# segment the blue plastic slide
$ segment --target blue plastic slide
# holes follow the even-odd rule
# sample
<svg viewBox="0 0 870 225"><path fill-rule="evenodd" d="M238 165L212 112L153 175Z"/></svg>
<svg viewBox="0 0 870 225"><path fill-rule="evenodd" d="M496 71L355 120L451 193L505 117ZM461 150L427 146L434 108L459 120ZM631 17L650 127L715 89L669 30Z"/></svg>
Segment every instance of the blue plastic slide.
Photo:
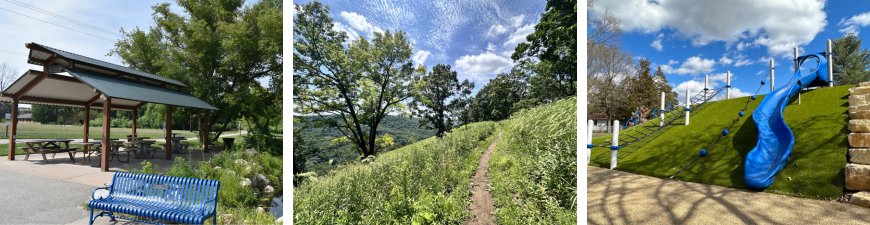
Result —
<svg viewBox="0 0 870 225"><path fill-rule="evenodd" d="M792 96L798 93L801 88L813 85L824 84L827 77L827 66L826 57L828 53L823 52L799 57L798 60L801 64L808 59L818 59L818 66L811 74L801 77L800 70L795 74L794 78L785 85L768 94L763 99L752 115L758 132L758 139L756 145L747 155L745 163L745 184L751 188L762 189L768 187L773 183L775 174L779 172L787 163L795 143L794 135L783 119L783 111Z"/></svg>

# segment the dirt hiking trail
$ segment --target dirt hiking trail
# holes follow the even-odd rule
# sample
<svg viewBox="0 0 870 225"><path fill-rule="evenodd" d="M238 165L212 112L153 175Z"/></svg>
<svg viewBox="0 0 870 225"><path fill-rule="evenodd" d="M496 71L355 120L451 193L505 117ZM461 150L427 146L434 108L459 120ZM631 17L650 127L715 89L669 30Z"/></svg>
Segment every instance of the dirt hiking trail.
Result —
<svg viewBox="0 0 870 225"><path fill-rule="evenodd" d="M490 195L487 189L489 184L489 180L486 174L487 173L488 163L494 148L501 138L502 134L500 132L498 136L495 140L488 148L483 155L479 162L479 164L473 179L473 185L470 189L474 192L471 197L472 202L469 209L474 218L466 220L466 225L487 225L494 224L492 217L492 213L495 209Z"/></svg>

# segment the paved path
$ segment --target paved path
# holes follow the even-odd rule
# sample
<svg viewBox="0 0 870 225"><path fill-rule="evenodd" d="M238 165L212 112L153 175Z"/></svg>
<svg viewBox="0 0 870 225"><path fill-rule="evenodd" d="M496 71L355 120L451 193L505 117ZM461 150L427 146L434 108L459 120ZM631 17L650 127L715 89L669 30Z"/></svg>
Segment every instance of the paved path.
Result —
<svg viewBox="0 0 870 225"><path fill-rule="evenodd" d="M218 137L224 137L235 136L245 134L248 132L244 130L238 133L223 134ZM4 139L0 139L0 144L8 144L10 139L6 138L2 138ZM148 140L159 142L165 142L165 139L145 139ZM70 139L74 142L81 142L84 140L82 139ZM196 140L199 138L195 137L191 137L186 139L187 140ZM28 140L26 139L17 139L20 140Z"/></svg>
<svg viewBox="0 0 870 225"><path fill-rule="evenodd" d="M587 166L587 224L594 224L870 224L870 209L864 208L849 204L801 198L695 183L667 180L597 167Z"/></svg>

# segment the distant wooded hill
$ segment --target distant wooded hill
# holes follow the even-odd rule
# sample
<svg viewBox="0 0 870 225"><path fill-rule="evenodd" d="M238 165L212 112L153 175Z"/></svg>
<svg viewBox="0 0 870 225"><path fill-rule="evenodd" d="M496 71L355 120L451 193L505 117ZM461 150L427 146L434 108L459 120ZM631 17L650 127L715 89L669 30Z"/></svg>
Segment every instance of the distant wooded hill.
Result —
<svg viewBox="0 0 870 225"><path fill-rule="evenodd" d="M361 155L354 149L354 145L349 141L332 146L332 141L337 138L343 137L343 135L337 128L309 128L304 130L301 136L307 146L319 148L319 152L309 155L307 159L308 171L313 171L319 174L323 174L338 165L344 164L347 160L354 160ZM419 122L420 118L411 118L387 115L382 121L378 129L379 133L378 136L385 134L390 134L394 139L394 145L383 151L384 152L393 150L408 145L417 141L429 138L435 135L435 131L419 127ZM314 116L296 116L304 121L314 118ZM294 127L302 126L302 124L294 124ZM328 162L333 159L332 163Z"/></svg>

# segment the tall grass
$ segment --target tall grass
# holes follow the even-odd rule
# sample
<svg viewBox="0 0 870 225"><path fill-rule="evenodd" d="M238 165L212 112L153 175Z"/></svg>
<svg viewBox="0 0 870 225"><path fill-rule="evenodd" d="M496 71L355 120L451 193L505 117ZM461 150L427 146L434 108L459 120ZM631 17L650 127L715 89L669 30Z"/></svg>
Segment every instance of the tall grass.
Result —
<svg viewBox="0 0 870 225"><path fill-rule="evenodd" d="M458 224L470 216L467 208L470 203L470 182L479 159L487 144L486 140L491 138L495 128L495 122L482 122L469 125L467 129L463 128L455 130L440 140L430 138L379 156L371 163L351 163L294 189L294 223L305 224Z"/></svg>
<svg viewBox="0 0 870 225"><path fill-rule="evenodd" d="M489 163L488 173L493 201L497 208L494 214L495 221L500 224L576 224L576 195L577 141L576 98L568 98L557 102L513 114L510 120L502 121L503 136L496 146Z"/></svg>

